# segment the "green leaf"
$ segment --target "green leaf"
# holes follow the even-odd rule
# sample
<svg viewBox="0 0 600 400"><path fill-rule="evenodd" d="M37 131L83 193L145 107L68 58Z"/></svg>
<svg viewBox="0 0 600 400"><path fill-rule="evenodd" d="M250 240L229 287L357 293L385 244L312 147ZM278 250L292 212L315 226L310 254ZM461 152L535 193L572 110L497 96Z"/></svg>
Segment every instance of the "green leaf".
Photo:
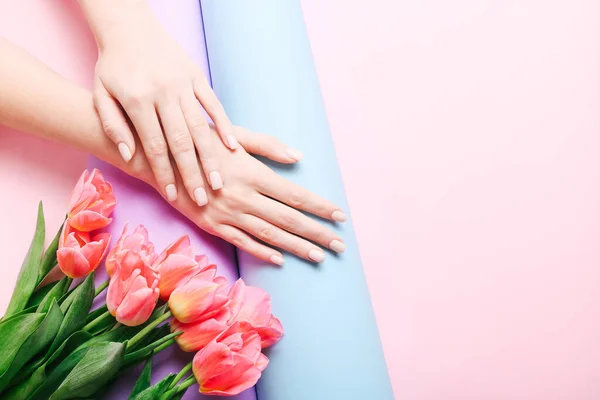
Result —
<svg viewBox="0 0 600 400"><path fill-rule="evenodd" d="M37 312L46 312L51 306L54 302L59 300L66 292L68 289L73 279L66 277L62 279L55 285L51 289L40 303L38 307Z"/></svg>
<svg viewBox="0 0 600 400"><path fill-rule="evenodd" d="M61 281L56 281L37 289L31 296L27 306L28 308L31 307L38 306L42 301L49 291Z"/></svg>
<svg viewBox="0 0 600 400"><path fill-rule="evenodd" d="M89 313L89 314L86 320L86 324L90 323L92 321L109 310L108 309L105 303L103 306Z"/></svg>
<svg viewBox="0 0 600 400"><path fill-rule="evenodd" d="M58 230L53 240L48 247L45 252L42 258L40 266L39 278L38 284L42 281L45 276L56 266L57 262L57 252L60 238L64 224L63 222Z"/></svg>
<svg viewBox="0 0 600 400"><path fill-rule="evenodd" d="M153 354L154 349L167 342L182 333L180 332L175 332L159 339L143 348L127 354L124 359L125 364L137 363L148 357Z"/></svg>
<svg viewBox="0 0 600 400"><path fill-rule="evenodd" d="M53 370L55 366L59 364L68 356L92 338L90 334L82 331L78 331L71 335L68 339L64 341L58 349L53 353L29 363L20 373L16 378L12 385L19 384L19 391L30 394L34 392L40 385L35 377L43 375L45 381L46 369Z"/></svg>
<svg viewBox="0 0 600 400"><path fill-rule="evenodd" d="M27 339L38 327L44 318L45 314L26 314L0 322L0 341L2 344L2 350L0 353L0 374L3 374L7 371L20 348Z"/></svg>
<svg viewBox="0 0 600 400"><path fill-rule="evenodd" d="M49 400L61 400L79 398L92 396L114 377L119 371L125 348L123 343L108 342L100 343L88 348L88 351L78 364L73 368L55 392L50 396Z"/></svg>
<svg viewBox="0 0 600 400"><path fill-rule="evenodd" d="M37 224L33 239L28 252L22 266L8 307L4 317L8 317L26 308L28 302L39 282L41 257L42 255L45 237L45 225L42 202L40 202L38 208Z"/></svg>
<svg viewBox="0 0 600 400"><path fill-rule="evenodd" d="M23 342L8 368L0 376L0 391L1 393L10 381L29 360L51 343L59 329L63 316L57 303L54 301L40 324L34 332Z"/></svg>
<svg viewBox="0 0 600 400"><path fill-rule="evenodd" d="M131 400L137 395L151 386L151 380L152 360L151 356L146 362L144 367L140 375L135 384L129 397L129 400Z"/></svg>
<svg viewBox="0 0 600 400"><path fill-rule="evenodd" d="M168 391L171 384L176 375L170 374L163 379L163 380L141 392L134 397L130 397L130 400L155 400Z"/></svg>
<svg viewBox="0 0 600 400"><path fill-rule="evenodd" d="M24 400L29 399L35 390L44 384L47 379L45 365L37 369L29 379L12 388L10 391L2 395L3 400Z"/></svg>
<svg viewBox="0 0 600 400"><path fill-rule="evenodd" d="M73 292L68 298L72 298L69 306L65 313L64 302L60 309L66 314L64 318L58 333L50 348L49 353L57 349L65 339L75 332L81 329L85 324L86 319L94 299L94 275L92 272Z"/></svg>

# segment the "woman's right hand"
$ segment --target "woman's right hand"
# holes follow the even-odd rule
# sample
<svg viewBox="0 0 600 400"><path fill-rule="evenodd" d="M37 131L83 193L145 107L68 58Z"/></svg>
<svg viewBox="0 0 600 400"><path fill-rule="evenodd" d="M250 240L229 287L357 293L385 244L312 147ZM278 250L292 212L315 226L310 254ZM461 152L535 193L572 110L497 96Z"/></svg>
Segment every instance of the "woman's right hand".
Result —
<svg viewBox="0 0 600 400"><path fill-rule="evenodd" d="M180 196L172 205L202 229L225 240L263 260L279 265L283 265L283 256L276 248L280 248L307 260L318 263L324 261L325 253L318 245L340 253L345 250L345 245L340 237L320 223L302 213L304 211L325 219L343 222L348 218L340 208L312 192L285 179L248 153L260 155L281 163L295 163L287 154L285 145L271 136L249 132L241 128L234 128L236 136L242 146L232 151L220 143L214 144L229 184L217 192L210 192L207 206L199 208L189 196ZM134 160L124 167L135 169L127 172L153 185L162 194L152 175L142 152L137 152ZM176 177L181 182L181 175Z"/></svg>

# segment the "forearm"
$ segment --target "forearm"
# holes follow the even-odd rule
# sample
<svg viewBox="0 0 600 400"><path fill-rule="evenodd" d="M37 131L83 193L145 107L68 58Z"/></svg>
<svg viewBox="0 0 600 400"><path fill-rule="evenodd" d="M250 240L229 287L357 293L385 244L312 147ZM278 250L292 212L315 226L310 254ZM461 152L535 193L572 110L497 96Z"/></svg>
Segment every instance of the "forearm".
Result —
<svg viewBox="0 0 600 400"><path fill-rule="evenodd" d="M151 9L146 0L79 0L80 5L85 15L89 25L96 39L100 52L108 42L115 41L122 41L129 38L136 32L140 32L144 31L143 26L147 24L159 25Z"/></svg>
<svg viewBox="0 0 600 400"><path fill-rule="evenodd" d="M134 170L143 160L137 158L128 165L124 164L115 146L103 133L100 121L94 108L91 93L64 79L45 65L21 49L0 38L0 124L44 138L70 146L91 154L124 170Z"/></svg>

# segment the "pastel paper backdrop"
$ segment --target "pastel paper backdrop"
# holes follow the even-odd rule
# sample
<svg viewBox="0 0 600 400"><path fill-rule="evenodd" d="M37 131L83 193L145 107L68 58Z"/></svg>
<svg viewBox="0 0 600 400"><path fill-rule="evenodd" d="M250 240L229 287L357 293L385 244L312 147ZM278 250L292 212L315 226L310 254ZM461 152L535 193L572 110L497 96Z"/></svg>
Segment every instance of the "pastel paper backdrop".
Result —
<svg viewBox="0 0 600 400"><path fill-rule="evenodd" d="M598 167L600 90L599 6L595 0L428 0L408 2L341 0L303 0L303 9L370 290L396 398L415 400L563 400L594 400L600 397L598 299L600 276ZM5 308L33 229L36 203L43 198L53 230L58 227L70 188L86 164L86 156L0 129L0 209L5 210L0 228L0 240L4 264L0 300ZM81 84L89 85L95 58L93 44L75 1L0 0L0 35L22 45L64 75Z"/></svg>

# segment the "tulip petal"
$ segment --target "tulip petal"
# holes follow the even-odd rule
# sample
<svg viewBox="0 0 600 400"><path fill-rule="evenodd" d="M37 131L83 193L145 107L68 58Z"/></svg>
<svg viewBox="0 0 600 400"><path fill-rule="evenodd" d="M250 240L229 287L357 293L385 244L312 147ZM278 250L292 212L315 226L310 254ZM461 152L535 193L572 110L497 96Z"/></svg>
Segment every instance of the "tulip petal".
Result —
<svg viewBox="0 0 600 400"><path fill-rule="evenodd" d="M207 320L188 324L184 324L176 320L171 321L171 332L181 331L184 332L175 339L182 350L188 352L192 352L200 350L213 340L228 327L226 323L213 318Z"/></svg>
<svg viewBox="0 0 600 400"><path fill-rule="evenodd" d="M134 291L130 290L117 309L116 320L126 326L136 326L146 322L151 315L153 311L159 296L158 290L145 287Z"/></svg>
<svg viewBox="0 0 600 400"><path fill-rule="evenodd" d="M200 268L193 258L178 254L171 254L164 262L159 265L158 271L160 275L160 281L159 286L161 299L167 301L176 287L186 282L199 272Z"/></svg>
<svg viewBox="0 0 600 400"><path fill-rule="evenodd" d="M86 209L75 214L73 217L69 219L71 226L76 229L81 231L86 232L92 231L103 228L107 226L111 223L112 219L105 216L97 212Z"/></svg>
<svg viewBox="0 0 600 400"><path fill-rule="evenodd" d="M220 395L227 395L229 396L236 395L249 388L255 385L261 375L261 371L252 362L242 355L234 354L234 366L225 372L200 382L200 392L205 394Z"/></svg>
<svg viewBox="0 0 600 400"><path fill-rule="evenodd" d="M88 261L79 250L69 247L66 247L57 249L57 261L60 268L66 275L72 278L79 278L87 275L90 269L90 265Z"/></svg>
<svg viewBox="0 0 600 400"><path fill-rule="evenodd" d="M217 296L220 285L213 281L204 279L202 275L206 273L200 273L175 289L172 293L169 300L169 306L175 318L184 323L189 323L200 319L210 310L218 310L224 306L227 302L229 298L222 296Z"/></svg>
<svg viewBox="0 0 600 400"><path fill-rule="evenodd" d="M262 372L267 366L269 362L269 360L265 355L261 353L258 359L255 364L258 369Z"/></svg>
<svg viewBox="0 0 600 400"><path fill-rule="evenodd" d="M213 341L201 350L197 352L193 359L193 373L199 383L207 380L216 375L221 374L232 368L234 365L234 359L233 354L227 346L217 342Z"/></svg>

